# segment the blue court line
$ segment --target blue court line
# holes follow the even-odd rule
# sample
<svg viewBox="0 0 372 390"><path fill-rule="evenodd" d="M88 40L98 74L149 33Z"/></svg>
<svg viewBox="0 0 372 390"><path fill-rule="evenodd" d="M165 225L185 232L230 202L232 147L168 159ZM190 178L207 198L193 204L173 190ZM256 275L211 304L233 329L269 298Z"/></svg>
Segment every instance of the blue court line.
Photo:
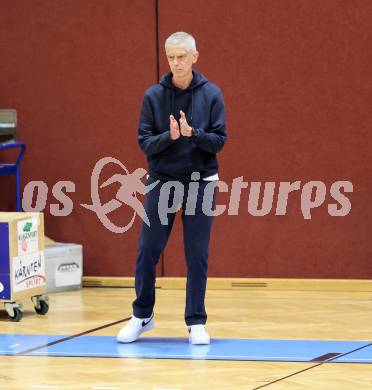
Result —
<svg viewBox="0 0 372 390"><path fill-rule="evenodd" d="M356 349L367 347L344 356L330 358L323 361L341 362L372 363L372 347L366 346L371 343L367 341L339 341L317 340L275 340L253 339L223 339L213 338L210 345L191 345L187 338L141 338L136 342L128 344L119 344L114 336L81 336L45 347L46 344L65 338L67 336L49 335L0 335L0 355L7 355L22 354L22 351L26 351L25 355L30 356L98 357L129 358L174 359L219 360L265 361L300 362L312 362L321 356L332 354L346 354ZM26 352L35 347L42 347L37 349Z"/></svg>

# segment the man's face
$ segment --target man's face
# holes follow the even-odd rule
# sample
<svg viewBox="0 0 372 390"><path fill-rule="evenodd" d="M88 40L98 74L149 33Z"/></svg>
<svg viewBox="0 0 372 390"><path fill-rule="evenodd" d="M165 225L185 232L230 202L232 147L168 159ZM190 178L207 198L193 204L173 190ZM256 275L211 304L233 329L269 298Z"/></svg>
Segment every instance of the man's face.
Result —
<svg viewBox="0 0 372 390"><path fill-rule="evenodd" d="M193 53L189 51L185 44L181 44L177 45L166 47L166 54L169 65L171 71L175 77L183 77L191 73L193 64L197 62L198 56L198 52Z"/></svg>

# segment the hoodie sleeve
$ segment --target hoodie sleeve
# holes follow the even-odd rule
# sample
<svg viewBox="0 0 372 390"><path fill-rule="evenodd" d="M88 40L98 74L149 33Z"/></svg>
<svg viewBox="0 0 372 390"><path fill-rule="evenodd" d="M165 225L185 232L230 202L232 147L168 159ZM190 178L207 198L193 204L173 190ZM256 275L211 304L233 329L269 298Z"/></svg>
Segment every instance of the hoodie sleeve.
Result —
<svg viewBox="0 0 372 390"><path fill-rule="evenodd" d="M169 146L174 142L170 136L170 131L166 131L159 134L158 132L154 130L154 119L151 104L149 97L145 94L141 110L140 117L140 122L138 132L138 142L140 147L147 156L151 156L155 154L159 153L165 149Z"/></svg>
<svg viewBox="0 0 372 390"><path fill-rule="evenodd" d="M221 91L215 95L212 103L210 119L211 127L210 129L195 129L195 134L194 141L199 148L209 153L213 153L214 154L220 151L223 147L225 143L227 137L226 120L223 96L222 95Z"/></svg>

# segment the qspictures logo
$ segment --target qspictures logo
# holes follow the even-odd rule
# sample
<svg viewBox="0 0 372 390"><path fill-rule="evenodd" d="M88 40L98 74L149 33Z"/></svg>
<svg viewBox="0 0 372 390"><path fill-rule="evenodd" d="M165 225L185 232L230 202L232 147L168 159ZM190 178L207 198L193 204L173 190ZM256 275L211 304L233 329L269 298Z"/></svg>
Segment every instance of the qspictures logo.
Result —
<svg viewBox="0 0 372 390"><path fill-rule="evenodd" d="M168 214L173 213L180 209L181 203L185 201L187 215L195 215L195 199L200 190L200 172L192 172L187 192L185 184L178 181L171 181L147 180L147 186L143 182L147 176L147 171L143 168L137 168L131 174L121 161L112 157L104 157L95 164L90 179L91 203L79 205L94 213L105 227L112 232L120 234L128 231L133 225L137 214L146 225L150 226L150 222L143 205L137 197L138 194L145 195L158 186L159 194L157 209L159 218L163 226L168 223ZM349 181L342 180L333 182L329 189L322 181L316 180L304 183L300 181L288 182L246 182L242 176L234 179L230 185L222 180L208 182L203 188L202 201L202 210L205 215L214 216L225 214L232 216L240 215L244 213L254 217L263 217L269 214L279 216L286 216L290 193L295 192L300 192L300 202L299 206L304 219L312 220L312 212L315 208L326 207L330 217L345 217L351 212L351 202L346 193L353 193L353 184ZM50 203L50 213L54 216L59 217L68 216L73 212L74 204L73 199L66 194L75 192L77 186L71 181L59 181L52 187L52 194L59 203ZM31 181L24 188L22 203L24 211L40 212L45 210L49 191L47 184L43 181ZM130 220L125 226L118 226L111 221L109 214L122 207L129 207L133 213ZM101 200L100 190L109 186L114 183L119 183L120 187L114 198L104 204ZM100 184L102 169L109 164L113 164L120 171ZM216 191L230 194L228 204L214 204L214 195ZM241 207L241 196L243 191L249 191L248 202ZM331 204L324 205L328 191L333 200ZM31 234L32 226L24 225L24 234ZM35 206L31 205L35 196Z"/></svg>

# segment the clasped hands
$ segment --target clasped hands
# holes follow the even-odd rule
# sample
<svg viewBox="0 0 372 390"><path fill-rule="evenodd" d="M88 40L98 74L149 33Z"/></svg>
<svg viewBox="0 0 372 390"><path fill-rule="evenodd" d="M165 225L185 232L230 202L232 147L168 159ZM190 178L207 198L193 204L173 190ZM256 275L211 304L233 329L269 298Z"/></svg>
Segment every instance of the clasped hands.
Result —
<svg viewBox="0 0 372 390"><path fill-rule="evenodd" d="M173 115L170 115L170 136L172 140L176 140L177 139L182 135L187 137L191 137L192 135L192 127L190 127L188 123L184 112L181 109L180 113L180 117L179 124Z"/></svg>

